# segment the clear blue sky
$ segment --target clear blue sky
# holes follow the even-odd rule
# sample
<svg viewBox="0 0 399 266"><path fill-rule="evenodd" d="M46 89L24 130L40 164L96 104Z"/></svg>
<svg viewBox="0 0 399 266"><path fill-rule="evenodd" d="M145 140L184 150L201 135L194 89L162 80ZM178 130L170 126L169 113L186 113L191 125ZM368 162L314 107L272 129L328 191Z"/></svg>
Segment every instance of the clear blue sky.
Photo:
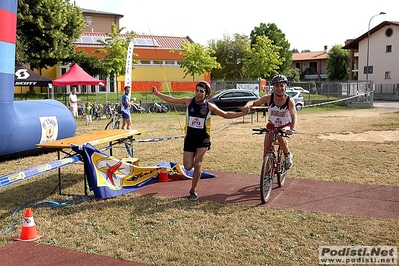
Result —
<svg viewBox="0 0 399 266"><path fill-rule="evenodd" d="M329 48L336 44L343 45L346 39L356 38L368 31L368 25L371 18L382 11L388 14L374 17L371 22L371 28L384 21L399 21L399 0L366 1L362 0L339 0L333 1L305 0L299 1L295 0L277 1L258 0L234 1L203 0L199 1L175 0L87 0L70 0L75 2L78 7L120 14L124 16L121 20L121 26L141 34L172 36L189 36L194 42L206 45L209 40L222 39L225 34L231 35L237 33L249 36L251 31L262 23L275 23L284 34L291 45L291 49L318 51L322 51L327 44Z"/></svg>

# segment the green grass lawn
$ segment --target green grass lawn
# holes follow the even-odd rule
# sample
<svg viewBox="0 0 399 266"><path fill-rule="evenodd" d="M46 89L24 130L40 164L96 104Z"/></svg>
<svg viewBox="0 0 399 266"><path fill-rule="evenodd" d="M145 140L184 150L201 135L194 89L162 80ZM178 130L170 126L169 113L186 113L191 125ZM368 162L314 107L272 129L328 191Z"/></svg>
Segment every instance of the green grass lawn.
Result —
<svg viewBox="0 0 399 266"><path fill-rule="evenodd" d="M58 178L57 171L53 171L0 189L0 226L2 233L17 220L17 226L0 236L0 245L4 246L12 242L19 235L24 211L13 213L24 204L33 208L38 233L45 235L37 242L74 250L155 265L317 265L319 246L399 245L399 220L384 220L314 212L276 209L265 206L247 206L206 201L192 202L184 199L168 198L129 193L112 199L83 201L79 204L68 204L60 208L42 208L29 202L41 200L64 202L68 197L57 193ZM297 132L290 140L290 148L294 155L294 166L289 172L288 178L378 185L399 186L399 141L374 142L360 141L345 141L320 138L331 134L360 133L373 131L398 130L399 112L378 111L371 109L357 110L338 107L318 107L301 110L298 114ZM212 120L212 147L204 162L204 170L259 175L263 141L262 136L252 135L252 128L264 126L264 121L251 123L249 116L231 121L215 116ZM133 129L145 129L140 139L183 135L185 117L183 112L171 112L159 114L132 114ZM143 166L151 166L163 161L181 162L183 139L167 141L135 143L134 151ZM37 156L7 161L0 163L0 176L57 159L56 152ZM62 169L64 193L78 195L83 193L83 164L77 163ZM108 120L95 120L92 125L86 127L80 118L77 122L77 135L104 129ZM114 156L120 158L124 152L124 147L114 149ZM219 189L224 192L229 184Z"/></svg>

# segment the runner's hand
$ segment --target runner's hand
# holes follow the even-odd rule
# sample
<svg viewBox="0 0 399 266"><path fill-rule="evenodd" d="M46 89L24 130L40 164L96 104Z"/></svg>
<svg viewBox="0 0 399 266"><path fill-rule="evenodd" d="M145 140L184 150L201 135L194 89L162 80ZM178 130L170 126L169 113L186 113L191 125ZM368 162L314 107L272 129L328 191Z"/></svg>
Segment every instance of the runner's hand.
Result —
<svg viewBox="0 0 399 266"><path fill-rule="evenodd" d="M160 94L159 93L156 87L154 86L152 86L151 89L151 93L156 95Z"/></svg>

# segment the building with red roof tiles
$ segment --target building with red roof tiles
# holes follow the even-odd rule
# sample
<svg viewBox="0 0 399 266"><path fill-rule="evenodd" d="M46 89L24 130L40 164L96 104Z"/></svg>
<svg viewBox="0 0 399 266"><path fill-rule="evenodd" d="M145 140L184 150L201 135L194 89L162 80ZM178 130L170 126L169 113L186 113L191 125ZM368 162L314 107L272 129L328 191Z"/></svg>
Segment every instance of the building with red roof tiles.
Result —
<svg viewBox="0 0 399 266"><path fill-rule="evenodd" d="M172 49L180 49L184 42L194 43L190 37L163 36L143 35L138 35L133 38L134 47L133 51L134 55L133 59L139 61L139 64L134 64L132 72L132 91L148 91L151 86L155 85L162 90L179 91L194 91L194 84L200 80L206 80L210 81L210 74L197 75L184 77L184 69L180 67L179 62L184 58L177 52L171 52ZM111 26L113 22L119 29L119 21L124 15L86 9L81 9L86 22L83 32L79 39L74 43L77 51L82 51L100 58L104 57L99 53L94 52L103 47L97 40L104 40L109 37L105 34L111 32ZM112 93L116 92L116 87L122 93L124 86L124 76L122 75L116 78L118 79L107 77L107 85L102 87L96 86L77 88L78 93L84 91L106 93ZM43 76L53 79L59 78L69 70L69 66L57 66L52 68L44 69L42 71ZM131 37L131 34L119 34L121 38ZM71 86L65 86L66 93L70 92ZM105 77L100 78L105 79Z"/></svg>
<svg viewBox="0 0 399 266"><path fill-rule="evenodd" d="M319 81L327 79L327 69L328 47L324 45L324 51L309 52L293 53L292 58L292 68L298 69L301 73L305 73L304 80L312 80Z"/></svg>

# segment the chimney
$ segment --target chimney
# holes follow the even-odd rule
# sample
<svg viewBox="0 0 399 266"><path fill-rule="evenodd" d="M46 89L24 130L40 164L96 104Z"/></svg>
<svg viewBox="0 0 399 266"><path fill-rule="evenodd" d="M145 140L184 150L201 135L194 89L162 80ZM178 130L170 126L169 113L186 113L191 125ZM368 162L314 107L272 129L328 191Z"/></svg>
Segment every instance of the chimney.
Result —
<svg viewBox="0 0 399 266"><path fill-rule="evenodd" d="M328 49L328 46L326 45L324 45L324 53L327 53Z"/></svg>

